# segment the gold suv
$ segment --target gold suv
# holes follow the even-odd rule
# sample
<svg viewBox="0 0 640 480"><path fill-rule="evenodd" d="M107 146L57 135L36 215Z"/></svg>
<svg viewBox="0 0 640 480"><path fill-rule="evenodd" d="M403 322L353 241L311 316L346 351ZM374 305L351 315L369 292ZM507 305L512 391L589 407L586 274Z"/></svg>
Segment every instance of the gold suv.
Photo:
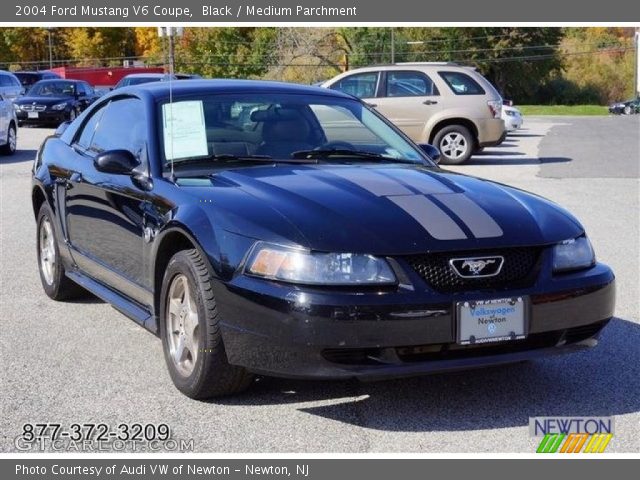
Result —
<svg viewBox="0 0 640 480"><path fill-rule="evenodd" d="M472 154L486 147L500 144L506 136L505 124L501 118L502 100L500 95L491 84L473 68L451 63L412 63L354 69L339 75L323 83L323 87L341 91L362 99L385 116L417 143L431 143L441 151L441 164L460 164L466 162Z"/></svg>

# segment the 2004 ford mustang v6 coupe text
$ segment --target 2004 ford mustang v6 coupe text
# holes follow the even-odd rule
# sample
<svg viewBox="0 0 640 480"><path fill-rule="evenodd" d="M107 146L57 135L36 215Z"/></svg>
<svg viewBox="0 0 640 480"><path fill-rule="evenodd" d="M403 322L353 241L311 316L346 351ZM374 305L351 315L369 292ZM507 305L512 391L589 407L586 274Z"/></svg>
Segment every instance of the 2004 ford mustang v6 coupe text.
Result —
<svg viewBox="0 0 640 480"><path fill-rule="evenodd" d="M168 369L177 388L190 397L201 398L236 393L250 386L253 374L322 378L388 378L506 363L594 346L598 335L614 312L614 275L608 267L597 262L582 225L566 211L542 198L510 187L440 169L434 147L416 145L363 102L340 92L288 84L220 80L149 84L117 90L99 100L73 122L45 141L34 162L32 196L37 223L37 256L43 288L52 299L64 299L85 288L161 337Z"/></svg>

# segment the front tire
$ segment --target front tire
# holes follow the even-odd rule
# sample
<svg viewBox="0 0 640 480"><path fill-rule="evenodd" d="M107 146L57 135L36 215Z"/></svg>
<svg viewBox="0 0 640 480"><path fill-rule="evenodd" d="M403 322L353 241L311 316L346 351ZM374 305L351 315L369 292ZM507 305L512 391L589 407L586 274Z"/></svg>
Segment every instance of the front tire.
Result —
<svg viewBox="0 0 640 480"><path fill-rule="evenodd" d="M632 111L631 106L628 105L624 107L623 113L626 115L631 115L632 113Z"/></svg>
<svg viewBox="0 0 640 480"><path fill-rule="evenodd" d="M434 144L440 151L442 155L440 163L446 165L456 165L464 163L470 158L473 153L475 144L474 138L468 128L461 125L449 125L438 131L434 138Z"/></svg>
<svg viewBox="0 0 640 480"><path fill-rule="evenodd" d="M6 142L0 149L0 153L3 155L12 155L15 153L17 145L17 133L15 125L11 123L7 131L7 135Z"/></svg>
<svg viewBox="0 0 640 480"><path fill-rule="evenodd" d="M247 389L253 381L253 376L243 368L229 364L224 347L219 324L220 319L212 288L209 270L204 260L195 248L176 253L170 260L165 273L161 290L160 327L165 358L170 375L175 386L185 395L194 399L203 399L235 394Z"/></svg>
<svg viewBox="0 0 640 480"><path fill-rule="evenodd" d="M41 207L37 219L37 257L40 277L43 288L45 292L51 299L59 301L69 299L77 296L83 292L82 288L67 277L61 259L54 227L54 218L48 205L45 202Z"/></svg>

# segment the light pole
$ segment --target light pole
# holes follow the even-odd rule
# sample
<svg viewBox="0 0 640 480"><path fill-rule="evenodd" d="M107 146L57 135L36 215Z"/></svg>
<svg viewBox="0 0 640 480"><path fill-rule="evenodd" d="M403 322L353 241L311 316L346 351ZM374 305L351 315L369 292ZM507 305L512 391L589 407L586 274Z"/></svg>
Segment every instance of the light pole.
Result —
<svg viewBox="0 0 640 480"><path fill-rule="evenodd" d="M52 28L45 28L48 34L48 38L49 58L49 69L53 69L53 64L52 43Z"/></svg>

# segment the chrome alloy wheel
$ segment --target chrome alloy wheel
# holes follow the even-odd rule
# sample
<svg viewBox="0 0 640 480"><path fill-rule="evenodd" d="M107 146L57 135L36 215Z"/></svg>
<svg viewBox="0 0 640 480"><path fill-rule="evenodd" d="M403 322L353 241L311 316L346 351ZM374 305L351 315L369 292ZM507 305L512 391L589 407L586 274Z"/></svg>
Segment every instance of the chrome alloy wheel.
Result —
<svg viewBox="0 0 640 480"><path fill-rule="evenodd" d="M56 261L56 252L54 242L54 237L51 223L47 217L44 217L40 225L39 237L40 257L40 268L45 281L48 285L52 285L55 277Z"/></svg>
<svg viewBox="0 0 640 480"><path fill-rule="evenodd" d="M17 136L15 128L11 127L9 129L7 141L11 152L15 152L17 145Z"/></svg>
<svg viewBox="0 0 640 480"><path fill-rule="evenodd" d="M469 147L468 142L462 134L456 132L452 132L445 135L440 142L440 149L443 154L452 159L458 159L462 157L466 154Z"/></svg>
<svg viewBox="0 0 640 480"><path fill-rule="evenodd" d="M172 280L167 298L166 333L171 357L178 372L185 377L191 376L196 364L200 347L199 321L197 307L187 277L182 274L178 274Z"/></svg>

